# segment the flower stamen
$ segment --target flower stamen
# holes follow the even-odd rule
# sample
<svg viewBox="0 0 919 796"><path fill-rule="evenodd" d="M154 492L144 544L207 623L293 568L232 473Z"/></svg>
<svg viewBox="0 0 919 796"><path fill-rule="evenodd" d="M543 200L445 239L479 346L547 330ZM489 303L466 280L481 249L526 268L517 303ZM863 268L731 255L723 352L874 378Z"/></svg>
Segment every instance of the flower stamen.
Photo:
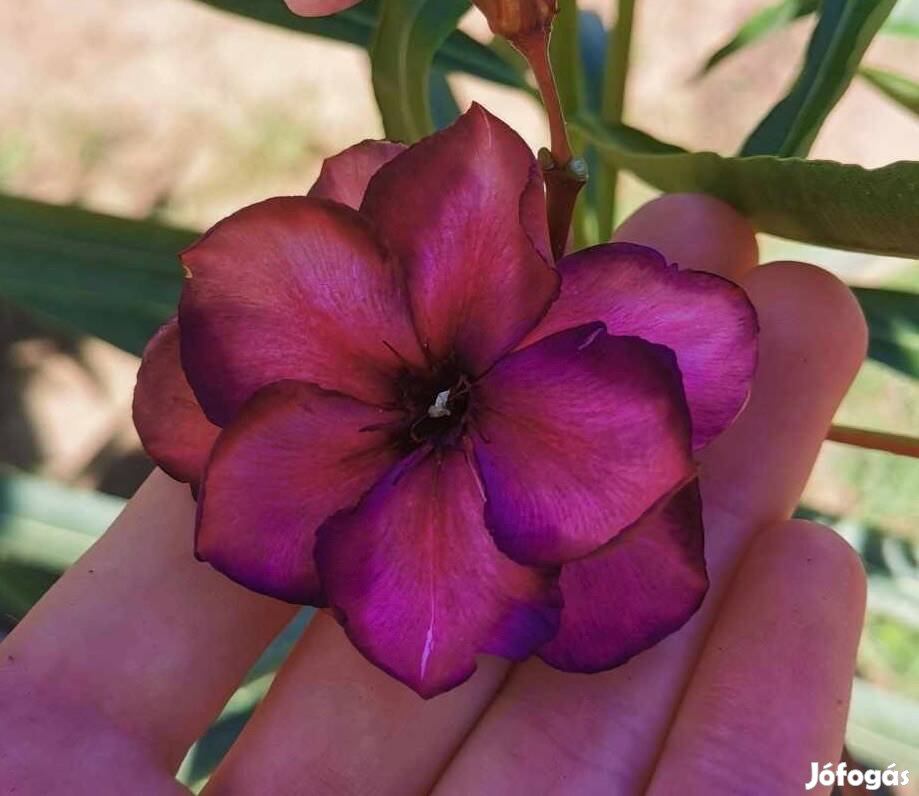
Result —
<svg viewBox="0 0 919 796"><path fill-rule="evenodd" d="M428 417L433 418L440 418L450 416L451 412L448 406L448 402L451 396L451 389L440 391L436 396L434 403L428 408L427 413Z"/></svg>

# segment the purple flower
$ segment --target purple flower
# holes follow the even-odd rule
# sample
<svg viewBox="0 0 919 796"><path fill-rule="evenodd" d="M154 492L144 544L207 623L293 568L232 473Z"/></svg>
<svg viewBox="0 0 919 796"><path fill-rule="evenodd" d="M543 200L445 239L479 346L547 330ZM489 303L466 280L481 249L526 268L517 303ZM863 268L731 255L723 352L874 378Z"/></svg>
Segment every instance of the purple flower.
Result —
<svg viewBox="0 0 919 796"><path fill-rule="evenodd" d="M135 422L148 452L168 473L198 488L196 553L234 581L279 599L329 607L365 657L428 698L468 679L481 652L521 661L534 653L563 671L597 671L615 666L679 628L695 612L706 590L702 524L693 453L731 423L746 401L756 356L756 315L741 288L713 274L678 270L650 248L621 243L600 245L551 262L541 170L522 140L500 121L476 105L451 127L411 147L366 141L327 161L309 196L269 199L221 221L181 256L186 275L178 316L150 342L138 377Z"/></svg>

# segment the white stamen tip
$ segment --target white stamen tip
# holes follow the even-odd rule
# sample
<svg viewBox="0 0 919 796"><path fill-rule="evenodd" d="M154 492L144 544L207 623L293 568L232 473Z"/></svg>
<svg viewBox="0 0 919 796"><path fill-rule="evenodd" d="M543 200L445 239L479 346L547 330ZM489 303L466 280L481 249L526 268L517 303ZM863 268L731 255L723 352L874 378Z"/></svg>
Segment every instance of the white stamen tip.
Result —
<svg viewBox="0 0 919 796"><path fill-rule="evenodd" d="M430 418L440 418L450 416L451 412L447 406L450 394L450 390L445 390L437 394L434 404L428 408L427 413Z"/></svg>

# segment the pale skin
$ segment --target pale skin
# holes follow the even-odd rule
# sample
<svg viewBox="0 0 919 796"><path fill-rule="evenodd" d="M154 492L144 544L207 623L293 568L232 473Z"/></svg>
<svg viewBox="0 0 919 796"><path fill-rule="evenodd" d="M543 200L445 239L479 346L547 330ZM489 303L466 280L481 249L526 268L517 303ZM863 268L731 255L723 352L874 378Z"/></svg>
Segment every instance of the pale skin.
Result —
<svg viewBox="0 0 919 796"><path fill-rule="evenodd" d="M800 794L814 762L837 761L841 752L855 653L864 611L865 583L858 557L831 529L790 518L831 420L865 354L866 328L854 298L837 279L811 265L786 262L760 266L752 229L737 213L710 198L674 195L650 203L625 223L615 237L654 246L683 267L712 270L743 283L757 308L761 322L760 361L750 403L737 423L700 455L711 589L700 612L678 633L613 672L588 676L558 673L535 659L518 666L484 656L470 682L428 702L370 665L353 649L333 619L319 613L296 646L264 701L205 790L205 796L315 794L641 794ZM295 607L249 592L192 558L194 505L186 487L155 471L102 539L50 591L0 646L0 793L21 796L155 796L188 793L173 777L187 749L212 721L261 651L294 614Z"/></svg>

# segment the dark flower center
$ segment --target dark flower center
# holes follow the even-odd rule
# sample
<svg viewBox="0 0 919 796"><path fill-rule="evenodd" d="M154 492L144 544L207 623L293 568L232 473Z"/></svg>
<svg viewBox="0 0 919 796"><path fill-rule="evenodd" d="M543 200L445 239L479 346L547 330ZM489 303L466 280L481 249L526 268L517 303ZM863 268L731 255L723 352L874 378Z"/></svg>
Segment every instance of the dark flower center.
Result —
<svg viewBox="0 0 919 796"><path fill-rule="evenodd" d="M402 406L406 413L406 421L398 435L398 444L406 450L411 450L429 442L436 444L451 444L458 440L466 424L472 389L471 381L453 357L433 366L425 374L405 372L398 383L402 398Z"/></svg>

